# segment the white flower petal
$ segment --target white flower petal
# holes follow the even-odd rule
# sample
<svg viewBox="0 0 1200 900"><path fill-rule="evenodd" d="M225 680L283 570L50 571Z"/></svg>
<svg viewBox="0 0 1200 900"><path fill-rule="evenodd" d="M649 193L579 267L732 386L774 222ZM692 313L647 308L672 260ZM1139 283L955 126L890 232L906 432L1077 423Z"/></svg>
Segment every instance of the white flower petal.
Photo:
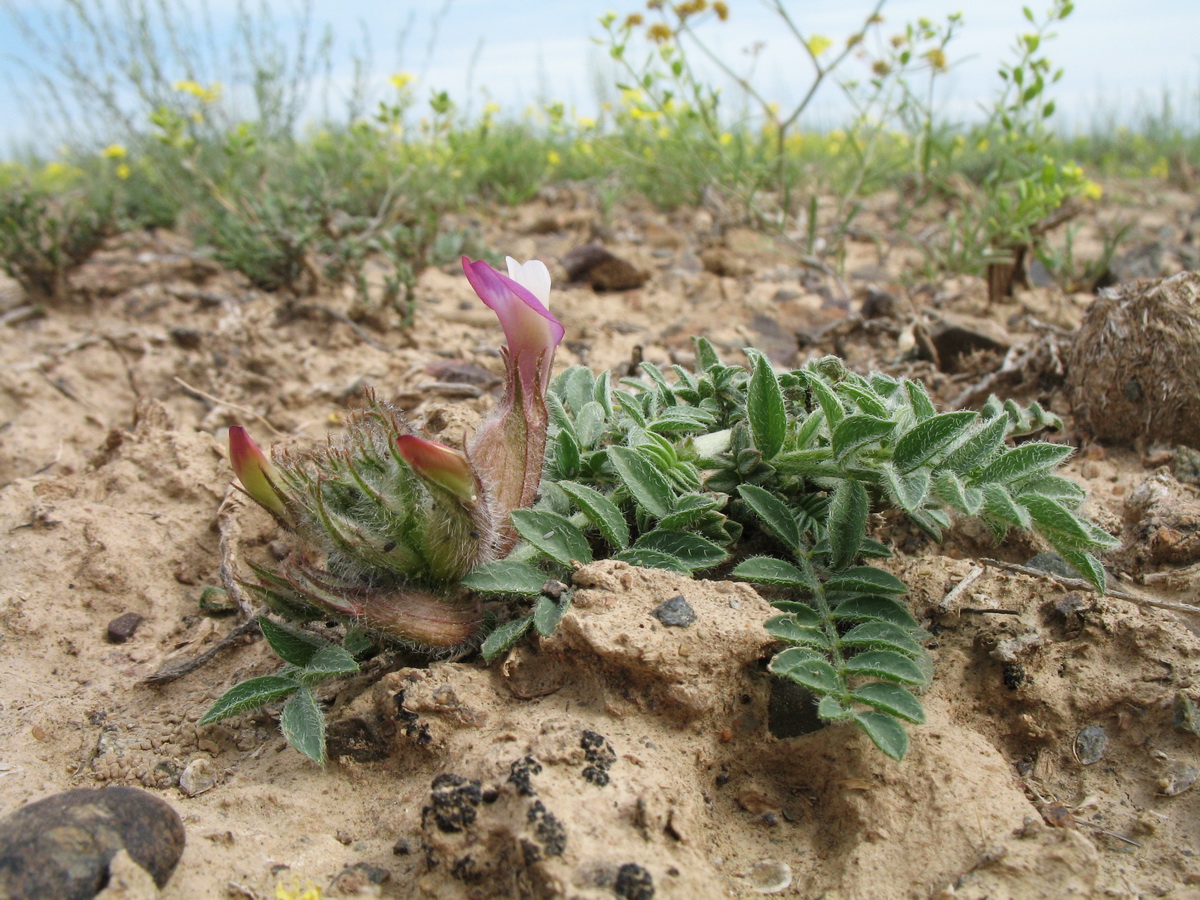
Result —
<svg viewBox="0 0 1200 900"><path fill-rule="evenodd" d="M506 256L509 277L527 289L548 309L551 284L551 278L547 267L541 260L535 259L522 263L517 262L514 258Z"/></svg>

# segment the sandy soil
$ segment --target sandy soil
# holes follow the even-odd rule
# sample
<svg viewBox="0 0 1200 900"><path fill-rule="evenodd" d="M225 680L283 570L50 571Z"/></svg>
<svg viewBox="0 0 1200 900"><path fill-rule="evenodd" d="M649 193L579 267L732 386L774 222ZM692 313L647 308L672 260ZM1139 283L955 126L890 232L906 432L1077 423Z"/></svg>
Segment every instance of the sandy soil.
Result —
<svg viewBox="0 0 1200 900"><path fill-rule="evenodd" d="M1200 738L1174 727L1180 695L1200 701L1200 631L1194 618L990 567L946 607L943 600L984 555L1020 563L1042 548L1023 540L994 548L979 530L963 525L939 548L889 516L876 525L901 551L891 565L912 587L911 606L935 634L936 677L907 760L895 764L844 728L775 738L787 701L765 672L767 603L748 586L597 562L577 573L576 601L554 638L522 644L503 665L383 656L363 676L327 689L333 760L323 771L286 746L271 714L245 715L203 730L195 722L227 686L276 667L262 641L248 638L196 672L157 687L143 680L165 665L203 652L235 624L201 611L199 593L218 581L218 507L231 502L242 555L267 560L276 535L270 518L229 492L223 428L242 422L264 443L319 441L370 385L431 430L456 441L491 403L493 387L450 383L444 364L464 361L498 374L497 328L454 265L423 273L415 326L399 331L394 315L330 294L289 304L203 262L183 240L164 234L118 238L77 275L78 301L0 331L0 814L71 786L144 785L181 812L188 848L163 898L274 897L276 885L317 884L327 896L648 898L781 897L1200 897L1200 791L1188 790L1200 766ZM1171 449L1092 447L1073 431L1060 366L1032 351L1004 371L1005 349L1067 339L1091 298L1038 286L991 310L981 280L920 281L915 250L861 239L851 243L844 289L746 230L718 231L704 211L668 217L637 208L607 227L577 194L566 192L474 226L486 245L518 257L553 259L595 237L652 275L643 289L599 295L583 284L558 288L553 306L568 330L556 364L625 369L636 354L655 362L688 361L690 334L705 334L731 353L753 344L785 366L836 348L853 364L922 376L944 402L979 400L976 385L1044 403L1068 419L1063 439L1083 446L1068 469L1090 489L1089 514L1128 538L1111 562L1124 587L1161 600L1187 601L1197 593L1188 566L1200 559L1197 489L1170 477ZM947 319L973 333L965 355L914 362L912 348ZM1140 233L1185 232L1194 199L1159 196ZM664 628L648 612L681 593L698 613L691 628ZM863 321L858 314L871 286L894 296L893 316ZM128 612L145 618L127 644L106 640L107 623ZM1100 759L1087 732L1094 725L1108 737Z"/></svg>

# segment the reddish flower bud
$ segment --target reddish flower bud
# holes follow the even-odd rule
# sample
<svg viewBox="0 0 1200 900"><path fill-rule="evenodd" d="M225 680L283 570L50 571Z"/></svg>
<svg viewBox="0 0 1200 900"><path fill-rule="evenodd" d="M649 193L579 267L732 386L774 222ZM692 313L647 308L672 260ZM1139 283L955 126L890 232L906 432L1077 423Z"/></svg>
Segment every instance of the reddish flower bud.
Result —
<svg viewBox="0 0 1200 900"><path fill-rule="evenodd" d="M443 444L427 440L408 434L397 436L396 441L400 454L420 477L452 493L465 503L472 506L476 503L478 498L476 478L464 453Z"/></svg>
<svg viewBox="0 0 1200 900"><path fill-rule="evenodd" d="M277 517L284 520L288 518L286 507L275 486L278 482L278 477L272 464L250 436L244 427L235 425L229 428L229 453L232 467L246 494Z"/></svg>

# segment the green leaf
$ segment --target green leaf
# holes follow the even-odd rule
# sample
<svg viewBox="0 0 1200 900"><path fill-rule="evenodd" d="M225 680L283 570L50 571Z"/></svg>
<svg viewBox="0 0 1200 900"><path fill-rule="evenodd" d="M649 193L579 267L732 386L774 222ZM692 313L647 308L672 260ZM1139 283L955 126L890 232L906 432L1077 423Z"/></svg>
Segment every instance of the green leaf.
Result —
<svg viewBox="0 0 1200 900"><path fill-rule="evenodd" d="M532 565L518 560L505 559L486 563L478 567L462 578L461 583L469 589L485 593L524 595L529 596L539 594L547 579L546 574Z"/></svg>
<svg viewBox="0 0 1200 900"><path fill-rule="evenodd" d="M815 609L806 603L800 601L784 600L771 601L771 607L787 613L801 626L812 628L821 625L821 618Z"/></svg>
<svg viewBox="0 0 1200 900"><path fill-rule="evenodd" d="M930 487L931 481L929 470L925 468L919 468L901 475L893 465L885 463L880 468L888 494L898 507L906 512L912 513L921 508L924 503Z"/></svg>
<svg viewBox="0 0 1200 900"><path fill-rule="evenodd" d="M1055 468L1067 458L1075 449L1069 446L1042 442L1030 442L1009 450L994 460L978 475L977 482L993 482L1005 485Z"/></svg>
<svg viewBox="0 0 1200 900"><path fill-rule="evenodd" d="M770 492L755 485L743 484L738 487L738 493L774 536L793 552L799 552L802 546L802 538L800 526L795 515L785 502Z"/></svg>
<svg viewBox="0 0 1200 900"><path fill-rule="evenodd" d="M910 691L896 684L884 682L871 682L856 687L851 695L855 701L871 706L888 714L915 724L923 724L926 719L922 704Z"/></svg>
<svg viewBox="0 0 1200 900"><path fill-rule="evenodd" d="M554 561L569 567L573 561L587 563L592 561L592 551L583 533L566 518L553 512L524 509L511 511L512 524L523 539Z"/></svg>
<svg viewBox="0 0 1200 900"><path fill-rule="evenodd" d="M1048 497L1032 494L1024 494L1016 501L1027 510L1030 517L1036 525L1039 533L1056 543L1056 547L1060 544L1079 550L1091 549L1098 544L1096 531L1055 500ZM1099 545L1108 549L1115 546L1120 542L1104 533Z"/></svg>
<svg viewBox="0 0 1200 900"><path fill-rule="evenodd" d="M343 647L355 661L361 661L378 652L378 646L371 634L362 628L355 626L347 629L343 641Z"/></svg>
<svg viewBox="0 0 1200 900"><path fill-rule="evenodd" d="M295 673L295 677L304 684L311 685L332 677L350 674L360 671L360 667L348 651L340 646L330 644L314 654L306 665Z"/></svg>
<svg viewBox="0 0 1200 900"><path fill-rule="evenodd" d="M746 401L747 413L755 447L763 453L763 457L768 460L780 452L786 435L787 418L783 395L776 375L766 356L756 352L746 351L753 359L753 372L749 383Z"/></svg>
<svg viewBox="0 0 1200 900"><path fill-rule="evenodd" d="M860 648L884 650L893 650L911 657L922 656L925 651L908 630L890 623L876 621L859 624L842 636L841 643L845 646Z"/></svg>
<svg viewBox="0 0 1200 900"><path fill-rule="evenodd" d="M1017 504L1004 486L994 483L985 483L981 488L983 496L982 514L990 518L1007 525L1015 525L1026 530L1030 530L1032 526L1032 519L1025 507Z"/></svg>
<svg viewBox="0 0 1200 900"><path fill-rule="evenodd" d="M710 512L719 508L723 502L714 497L700 494L686 494L679 497L676 501L674 509L670 514L660 519L658 524L660 528L668 530L680 530L685 529L697 522L708 521Z"/></svg>
<svg viewBox="0 0 1200 900"><path fill-rule="evenodd" d="M833 494L829 510L828 537L830 544L831 568L837 570L849 566L858 555L865 534L869 510L869 500L865 487L859 482L847 479L840 482Z"/></svg>
<svg viewBox="0 0 1200 900"><path fill-rule="evenodd" d="M738 564L731 574L748 581L757 583L814 589L814 576L785 561L770 557L751 557Z"/></svg>
<svg viewBox="0 0 1200 900"><path fill-rule="evenodd" d="M282 732L290 745L323 767L326 762L325 722L323 714L311 689L307 687L301 687L284 705L280 720Z"/></svg>
<svg viewBox="0 0 1200 900"><path fill-rule="evenodd" d="M1102 593L1106 593L1106 573L1102 564L1093 554L1061 546L1055 546L1058 553L1087 580Z"/></svg>
<svg viewBox="0 0 1200 900"><path fill-rule="evenodd" d="M855 714L855 722L884 754L895 760L902 760L906 754L909 746L909 738L903 726L893 717L883 712L873 710Z"/></svg>
<svg viewBox="0 0 1200 900"><path fill-rule="evenodd" d="M988 462L1004 445L1009 425L1007 417L999 415L990 420L955 450L943 461L942 465L960 475Z"/></svg>
<svg viewBox="0 0 1200 900"><path fill-rule="evenodd" d="M602 420L612 417L614 412L612 405L611 390L611 374L606 370L597 377L593 389L593 398L601 407L603 412ZM581 414L585 411L581 410Z"/></svg>
<svg viewBox="0 0 1200 900"><path fill-rule="evenodd" d="M570 604L570 594L565 594L560 603L545 595L539 597L533 612L533 623L538 633L544 637L548 637L553 634Z"/></svg>
<svg viewBox="0 0 1200 900"><path fill-rule="evenodd" d="M833 697L828 695L821 698L817 707L817 714L820 719L827 722L835 722L853 715L853 711L848 709L840 702Z"/></svg>
<svg viewBox="0 0 1200 900"><path fill-rule="evenodd" d="M895 422L887 419L865 414L850 415L840 423L834 431L831 442L835 457L840 461L853 451L867 444L878 441L892 433L896 426Z"/></svg>
<svg viewBox="0 0 1200 900"><path fill-rule="evenodd" d="M936 409L923 384L919 382L905 379L903 383L909 402L918 421L921 422L935 416Z"/></svg>
<svg viewBox="0 0 1200 900"><path fill-rule="evenodd" d="M919 625L906 606L896 601L880 596L865 595L848 599L840 603L833 609L831 614L835 621L844 622L875 621L889 622L909 630L917 629Z"/></svg>
<svg viewBox="0 0 1200 900"><path fill-rule="evenodd" d="M277 622L265 616L259 615L258 621L262 634L273 651L282 659L289 664L302 667L320 650L330 645L328 641L292 625Z"/></svg>
<svg viewBox="0 0 1200 900"><path fill-rule="evenodd" d="M769 666L771 672L779 676L787 678L811 690L822 694L835 693L842 688L836 672L831 665L811 650L800 647L792 647L783 651L772 659Z"/></svg>
<svg viewBox="0 0 1200 900"><path fill-rule="evenodd" d="M1067 478L1054 475L1047 475L1040 478L1036 478L1021 484L1020 491L1021 495L1036 494L1056 500L1070 508L1076 507L1086 499L1087 495L1083 488L1075 482Z"/></svg>
<svg viewBox="0 0 1200 900"><path fill-rule="evenodd" d="M675 557L657 550L647 548L631 547L616 554L613 558L627 563L645 568L661 569L687 575L691 575L691 570L682 561Z"/></svg>
<svg viewBox="0 0 1200 900"><path fill-rule="evenodd" d="M558 478L572 478L578 476L580 469L580 449L575 439L567 429L561 429L555 437L553 444L553 452L554 466Z"/></svg>
<svg viewBox="0 0 1200 900"><path fill-rule="evenodd" d="M973 514L978 510L978 506L972 509L971 501L967 496L965 487L962 482L954 472L948 469L938 471L934 479L934 487L941 502L964 513Z"/></svg>
<svg viewBox="0 0 1200 900"><path fill-rule="evenodd" d="M567 481L559 482L559 486L576 504L579 508L597 528L606 541L616 549L621 550L628 546L630 538L629 528L624 516L619 509L608 497L592 488L585 485Z"/></svg>
<svg viewBox="0 0 1200 900"><path fill-rule="evenodd" d="M565 403L572 413L577 415L582 409L585 404L593 399L594 383L594 377L589 369L584 366L573 366L563 373L563 383L562 396Z"/></svg>
<svg viewBox="0 0 1200 900"><path fill-rule="evenodd" d="M825 589L827 593L839 592L869 594L888 596L906 594L908 589L905 584L895 576L883 570L870 566L856 566L839 572L825 583Z"/></svg>
<svg viewBox="0 0 1200 900"><path fill-rule="evenodd" d="M970 410L941 413L924 420L907 432L897 441L893 454L893 463L899 472L906 473L926 463L948 448L966 432L978 417L978 413Z"/></svg>
<svg viewBox="0 0 1200 900"><path fill-rule="evenodd" d="M820 376L813 372L804 372L806 381L811 391L816 395L825 419L829 425L832 433L846 416L842 402L827 382Z"/></svg>
<svg viewBox="0 0 1200 900"><path fill-rule="evenodd" d="M875 418L890 421L887 407L885 403L875 390L865 384L861 385L844 382L840 386L840 391L855 402L863 413ZM890 428L883 436L891 432Z"/></svg>
<svg viewBox="0 0 1200 900"><path fill-rule="evenodd" d="M845 662L844 669L848 674L867 675L896 682L920 685L926 682L926 676L910 657L897 652L886 650L868 650L853 657Z"/></svg>
<svg viewBox="0 0 1200 900"><path fill-rule="evenodd" d="M691 570L704 569L717 565L726 560L729 554L727 550L713 542L690 532L670 531L656 529L640 537L634 544L634 549L656 551L679 560Z"/></svg>
<svg viewBox="0 0 1200 900"><path fill-rule="evenodd" d="M238 684L231 688L217 700L199 721L199 725L209 725L229 717L267 704L287 696L303 686L295 679L279 675L268 675L249 679Z"/></svg>
<svg viewBox="0 0 1200 900"><path fill-rule="evenodd" d="M781 615L769 618L764 623L764 627L770 635L776 639L812 647L823 650L829 650L829 639L824 629L814 626L802 625L791 615Z"/></svg>
<svg viewBox="0 0 1200 900"><path fill-rule="evenodd" d="M706 372L713 367L721 365L719 357L710 341L703 337L694 337L693 341L696 357L696 367L698 372Z"/></svg>
<svg viewBox="0 0 1200 900"><path fill-rule="evenodd" d="M506 623L496 628L488 634L481 647L481 654L486 662L490 662L500 654L516 644L533 623L533 616L529 615Z"/></svg>
<svg viewBox="0 0 1200 900"><path fill-rule="evenodd" d="M674 501L674 493L664 478L651 462L639 452L627 447L614 446L609 449L608 457L622 482L636 502L654 516L661 519L673 511Z"/></svg>

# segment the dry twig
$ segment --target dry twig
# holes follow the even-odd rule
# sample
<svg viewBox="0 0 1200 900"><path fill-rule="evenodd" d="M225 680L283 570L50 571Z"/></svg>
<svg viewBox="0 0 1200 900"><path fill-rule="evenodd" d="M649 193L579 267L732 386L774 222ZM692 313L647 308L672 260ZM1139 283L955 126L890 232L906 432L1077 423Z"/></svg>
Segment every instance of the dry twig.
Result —
<svg viewBox="0 0 1200 900"><path fill-rule="evenodd" d="M1079 590L1097 591L1095 587L1086 580L1064 576L1044 570L982 557L981 562L990 567L1054 581L1066 587ZM1200 606L1162 601L1110 587L1104 596L1124 600L1141 605L1200 615Z"/></svg>

